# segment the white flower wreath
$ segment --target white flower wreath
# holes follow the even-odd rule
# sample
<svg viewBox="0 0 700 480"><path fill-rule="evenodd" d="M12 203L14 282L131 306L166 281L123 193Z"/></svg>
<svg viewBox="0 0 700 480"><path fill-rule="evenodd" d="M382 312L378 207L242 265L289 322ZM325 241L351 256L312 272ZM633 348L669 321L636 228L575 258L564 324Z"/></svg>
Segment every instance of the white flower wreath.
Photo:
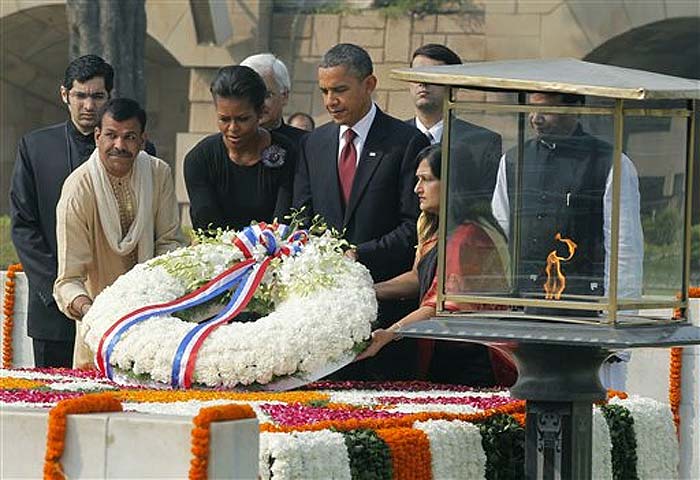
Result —
<svg viewBox="0 0 700 480"><path fill-rule="evenodd" d="M370 337L372 321L376 318L377 306L371 276L365 267L344 257L341 250L345 242L328 232L320 236L312 235L299 253L273 259L247 310L271 310L255 321L225 323L205 339L194 362L192 381L194 385L229 388L255 384L264 388L285 389L313 380L350 361ZM113 325L126 315L147 305L170 302L186 295L245 258L241 248L234 245L235 232L222 232L213 240L183 248L136 266L99 295L83 321L86 329L85 342L96 353L102 339ZM198 325L182 311L177 315L190 321L171 315L154 316L128 329L114 345L109 361L119 379L170 383L175 354L184 337ZM257 245L252 255L258 263L265 255L265 247ZM219 309L223 306L220 298L208 304Z"/></svg>

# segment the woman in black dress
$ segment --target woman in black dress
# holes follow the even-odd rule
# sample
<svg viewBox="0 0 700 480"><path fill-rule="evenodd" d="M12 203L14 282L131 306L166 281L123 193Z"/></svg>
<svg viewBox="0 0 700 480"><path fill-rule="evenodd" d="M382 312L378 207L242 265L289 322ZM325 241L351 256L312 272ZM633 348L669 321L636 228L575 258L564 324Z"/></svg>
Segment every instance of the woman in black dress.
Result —
<svg viewBox="0 0 700 480"><path fill-rule="evenodd" d="M296 152L290 141L283 136L268 131L258 125L266 94L266 88L262 79L252 69L242 66L228 66L220 69L210 87L214 102L219 132L203 139L186 155L184 165L185 181L190 200L190 214L194 229L226 228L239 230L254 221L272 222L275 218L282 222L290 210Z"/></svg>

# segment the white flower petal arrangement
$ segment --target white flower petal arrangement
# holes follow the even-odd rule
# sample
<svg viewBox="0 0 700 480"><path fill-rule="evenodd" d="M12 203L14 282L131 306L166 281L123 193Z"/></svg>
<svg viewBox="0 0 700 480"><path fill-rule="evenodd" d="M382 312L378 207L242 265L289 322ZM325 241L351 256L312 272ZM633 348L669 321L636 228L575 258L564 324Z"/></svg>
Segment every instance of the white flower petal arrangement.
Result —
<svg viewBox="0 0 700 480"><path fill-rule="evenodd" d="M363 347L370 336L372 323L377 316L377 304L371 276L365 267L345 257L342 252L346 242L327 230L322 235L310 235L302 250L288 255L274 256L247 309L263 316L253 321L228 323L217 328L203 342L195 360L192 381L197 386L231 388L245 386L264 386L273 382L275 389L293 388L349 362ZM136 266L100 294L83 320L86 344L95 352L109 329L124 316L144 306L170 302L186 295L246 258L241 248L235 244L236 232L220 232L216 237L196 245L179 249ZM184 312L148 318L125 331L113 348L108 363L115 369L116 379L170 384L175 354L182 340L198 324ZM257 245L250 252L258 263L267 256L265 246ZM226 298L208 302L209 310L222 308Z"/></svg>

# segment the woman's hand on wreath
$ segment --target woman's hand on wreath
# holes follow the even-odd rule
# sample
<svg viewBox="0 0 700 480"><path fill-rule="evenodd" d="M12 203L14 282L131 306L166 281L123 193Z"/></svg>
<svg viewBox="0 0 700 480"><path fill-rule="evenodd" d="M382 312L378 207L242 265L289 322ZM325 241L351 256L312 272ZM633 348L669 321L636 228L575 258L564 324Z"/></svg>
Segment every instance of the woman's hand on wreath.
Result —
<svg viewBox="0 0 700 480"><path fill-rule="evenodd" d="M371 338L371 342L368 347L355 358L355 361L358 361L375 356L384 346L392 341L396 338L396 334L389 330L383 329L378 329L373 332Z"/></svg>
<svg viewBox="0 0 700 480"><path fill-rule="evenodd" d="M353 249L349 249L344 252L344 256L354 261L356 261L358 260L357 253L356 249L352 248Z"/></svg>

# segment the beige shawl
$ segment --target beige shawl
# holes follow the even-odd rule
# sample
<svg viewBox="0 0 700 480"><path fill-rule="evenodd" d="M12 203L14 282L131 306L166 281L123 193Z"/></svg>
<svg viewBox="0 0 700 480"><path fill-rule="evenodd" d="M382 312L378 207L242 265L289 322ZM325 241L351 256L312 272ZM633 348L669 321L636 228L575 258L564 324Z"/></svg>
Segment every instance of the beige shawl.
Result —
<svg viewBox="0 0 700 480"><path fill-rule="evenodd" d="M135 218L126 234L122 231L119 219L120 218L117 200L114 194L105 168L99 157L99 150L95 149L88 160L89 172L94 188L99 218L106 237L112 250L119 255L124 256L131 253L138 244L138 261L142 262L154 256L153 221L153 178L151 156L141 150L135 160L132 168L130 184L137 207Z"/></svg>

